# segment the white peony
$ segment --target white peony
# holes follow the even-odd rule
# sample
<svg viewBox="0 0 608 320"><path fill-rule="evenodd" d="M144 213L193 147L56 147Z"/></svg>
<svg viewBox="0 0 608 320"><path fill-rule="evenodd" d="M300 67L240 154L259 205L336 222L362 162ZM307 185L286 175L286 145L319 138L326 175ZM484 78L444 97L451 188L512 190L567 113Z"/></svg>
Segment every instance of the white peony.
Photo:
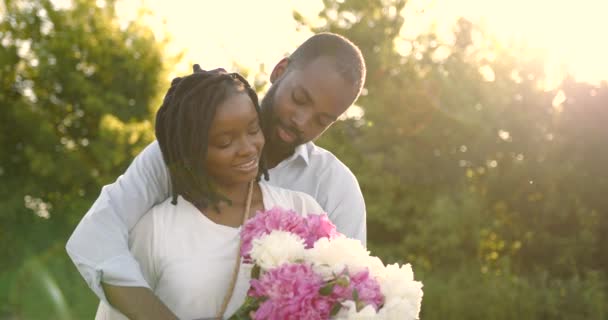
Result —
<svg viewBox="0 0 608 320"><path fill-rule="evenodd" d="M417 319L420 311L422 296L423 296L422 283L418 281L414 281L412 268L410 264L406 264L400 267L398 264L387 265L383 273L377 278L381 287L381 291L386 300L385 309L388 305L388 301L392 303L394 308L401 308L405 306L409 312L407 317L401 319ZM399 305L394 301L399 301Z"/></svg>
<svg viewBox="0 0 608 320"><path fill-rule="evenodd" d="M371 276L377 278L385 274L385 267L381 259L375 256L370 256L365 263L369 270Z"/></svg>
<svg viewBox="0 0 608 320"><path fill-rule="evenodd" d="M252 249L250 253L253 262L261 267L261 269L265 271L279 266L285 263L292 263L303 259L305 250L304 240L297 235L286 231L275 230L268 234L262 235L262 236L253 240L252 245Z"/></svg>
<svg viewBox="0 0 608 320"><path fill-rule="evenodd" d="M387 300L382 308L379 310L378 315L379 318L389 320L410 320L419 319L419 307L404 299L393 299L391 300Z"/></svg>
<svg viewBox="0 0 608 320"><path fill-rule="evenodd" d="M375 320L384 319L374 310L373 306L369 305L365 307L361 310L357 312L355 303L352 301L346 301L342 303L342 307L336 316L331 319L338 320Z"/></svg>
<svg viewBox="0 0 608 320"><path fill-rule="evenodd" d="M352 239L342 236L340 236L332 239L322 238L316 241L313 248L306 250L305 259L313 264L313 270L320 275L326 280L331 278L335 275L340 273L347 267L350 273L353 274L368 268L370 264L378 265L376 260L369 256L369 252L363 246L359 240Z"/></svg>

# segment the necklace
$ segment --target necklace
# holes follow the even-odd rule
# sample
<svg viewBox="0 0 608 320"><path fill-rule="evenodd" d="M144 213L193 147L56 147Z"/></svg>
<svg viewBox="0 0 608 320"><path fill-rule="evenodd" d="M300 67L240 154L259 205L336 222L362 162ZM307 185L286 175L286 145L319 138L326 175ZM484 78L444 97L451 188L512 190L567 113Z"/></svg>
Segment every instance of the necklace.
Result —
<svg viewBox="0 0 608 320"><path fill-rule="evenodd" d="M231 280L228 291L225 296L223 301L222 306L216 318L218 319L222 319L227 307L230 300L233 294L237 279L240 268L241 256L240 252L242 244L242 238L239 237L239 246L238 244L236 263L234 267ZM249 182L249 187L246 202L245 210L243 213L243 218L241 226L241 231L244 224L248 219L251 206L253 191L254 181Z"/></svg>

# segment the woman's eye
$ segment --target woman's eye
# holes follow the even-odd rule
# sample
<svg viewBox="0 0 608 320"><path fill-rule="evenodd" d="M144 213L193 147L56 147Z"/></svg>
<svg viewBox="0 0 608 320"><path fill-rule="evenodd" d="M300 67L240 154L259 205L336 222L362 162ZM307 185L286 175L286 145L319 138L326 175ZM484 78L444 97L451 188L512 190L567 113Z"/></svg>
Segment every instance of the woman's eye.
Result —
<svg viewBox="0 0 608 320"><path fill-rule="evenodd" d="M223 149L229 147L231 143L230 141L220 141L215 144L216 146L217 147Z"/></svg>
<svg viewBox="0 0 608 320"><path fill-rule="evenodd" d="M250 128L249 131L250 134L256 134L262 129L257 125L255 126Z"/></svg>

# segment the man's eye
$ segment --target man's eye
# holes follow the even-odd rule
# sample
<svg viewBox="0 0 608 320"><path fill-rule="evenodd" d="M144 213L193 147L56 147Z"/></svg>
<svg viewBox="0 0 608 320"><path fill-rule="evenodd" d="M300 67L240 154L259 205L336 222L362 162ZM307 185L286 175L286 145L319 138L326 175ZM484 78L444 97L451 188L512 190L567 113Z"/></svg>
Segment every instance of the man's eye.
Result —
<svg viewBox="0 0 608 320"><path fill-rule="evenodd" d="M319 117L317 121L320 126L326 126L330 125L333 121L324 117Z"/></svg>
<svg viewBox="0 0 608 320"><path fill-rule="evenodd" d="M305 99L299 96L294 93L292 93L292 99L294 102L295 103L299 105L302 105L306 103Z"/></svg>

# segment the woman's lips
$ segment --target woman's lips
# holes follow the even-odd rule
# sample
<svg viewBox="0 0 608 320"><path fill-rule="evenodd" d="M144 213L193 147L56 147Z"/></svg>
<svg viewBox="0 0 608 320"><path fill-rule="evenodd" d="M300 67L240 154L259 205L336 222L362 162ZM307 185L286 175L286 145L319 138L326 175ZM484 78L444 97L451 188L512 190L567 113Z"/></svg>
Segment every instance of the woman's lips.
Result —
<svg viewBox="0 0 608 320"><path fill-rule="evenodd" d="M235 168L236 168L243 171L250 171L254 169L257 169L258 165L258 158L256 157L246 162L235 166Z"/></svg>

